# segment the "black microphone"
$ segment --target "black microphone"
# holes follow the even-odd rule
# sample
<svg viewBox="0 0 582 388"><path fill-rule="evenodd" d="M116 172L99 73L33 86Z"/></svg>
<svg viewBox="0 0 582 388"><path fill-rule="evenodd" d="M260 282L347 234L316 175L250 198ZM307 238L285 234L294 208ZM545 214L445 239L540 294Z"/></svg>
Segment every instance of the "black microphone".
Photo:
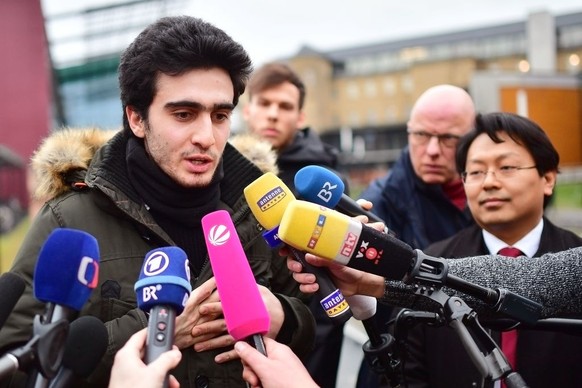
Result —
<svg viewBox="0 0 582 388"><path fill-rule="evenodd" d="M431 293L431 286L445 285L480 299L486 303L496 311L500 311L521 321L534 322L540 317L542 305L504 289L494 290L471 283L448 273L448 262L444 259L427 256L421 250L414 250L407 244L387 234L383 233L341 213L306 201L296 200L288 205L282 218L279 230L279 237L286 243L293 247L362 271L382 276L390 280L400 280L406 283L421 282L425 285L419 288L419 292Z"/></svg>
<svg viewBox="0 0 582 388"><path fill-rule="evenodd" d="M392 367L395 363L392 356L391 349L395 339L387 333L382 334L379 329L375 317L377 306L377 299L371 296L359 295L353 295L346 298L352 310L354 318L361 321L368 336L369 340L364 344L362 348L371 367L380 374L385 374L389 381L393 378Z"/></svg>
<svg viewBox="0 0 582 388"><path fill-rule="evenodd" d="M86 378L93 372L105 353L108 345L108 334L104 324L97 318L93 316L83 316L71 322L65 346L62 365L58 373L51 381L49 387L52 388L63 388L77 386L81 384L82 379Z"/></svg>
<svg viewBox="0 0 582 388"><path fill-rule="evenodd" d="M14 273L8 272L0 275L0 295L2 299L0 303L0 328L2 328L6 321L25 289L25 283L23 279Z"/></svg>
<svg viewBox="0 0 582 388"><path fill-rule="evenodd" d="M181 248L174 246L153 249L147 253L138 280L133 287L136 293L138 307L149 314L144 362L148 364L152 362L165 352L172 349L174 343L175 319L183 310L191 291L189 263L186 254ZM168 383L167 377L164 383L165 388Z"/></svg>
<svg viewBox="0 0 582 388"><path fill-rule="evenodd" d="M353 317L362 322L368 335L373 342L377 343L380 336L379 331L375 323L370 324L370 321L376 313L377 307L377 299L373 297L364 295L353 295L345 298L352 309Z"/></svg>
<svg viewBox="0 0 582 388"><path fill-rule="evenodd" d="M342 213L353 217L361 215L365 215L370 222L380 222L385 223L378 216L364 209L354 200L344 193L345 186L342 180L333 172L323 167L314 165L310 165L299 170L296 174L294 180L295 187L300 197L305 200L330 208L335 209Z"/></svg>

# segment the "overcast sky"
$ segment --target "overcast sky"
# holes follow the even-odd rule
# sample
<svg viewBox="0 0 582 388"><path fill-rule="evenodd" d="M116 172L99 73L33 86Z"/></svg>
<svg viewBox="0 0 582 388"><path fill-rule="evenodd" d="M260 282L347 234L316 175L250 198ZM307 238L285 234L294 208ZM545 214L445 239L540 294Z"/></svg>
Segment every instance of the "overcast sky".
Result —
<svg viewBox="0 0 582 388"><path fill-rule="evenodd" d="M547 10L555 14L582 11L582 3L578 0L408 0L404 1L388 0L359 0L355 1L321 0L192 0L187 2L188 6L184 13L203 18L224 30L245 47L256 65L270 60L293 55L305 44L317 49L327 50L420 36L435 33L448 32L521 20L531 11ZM42 0L45 14L49 15L67 10L78 9L80 5L111 3L116 0Z"/></svg>

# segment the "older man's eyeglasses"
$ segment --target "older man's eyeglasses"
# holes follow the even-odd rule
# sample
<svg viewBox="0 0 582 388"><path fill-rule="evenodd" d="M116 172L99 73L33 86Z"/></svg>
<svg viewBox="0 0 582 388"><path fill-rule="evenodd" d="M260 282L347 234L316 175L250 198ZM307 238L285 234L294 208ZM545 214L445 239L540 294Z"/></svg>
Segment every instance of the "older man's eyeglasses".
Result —
<svg viewBox="0 0 582 388"><path fill-rule="evenodd" d="M470 170L462 172L461 175L463 182L467 185L479 184L483 183L487 175L491 173L498 179L508 179L514 177L520 170L524 170L537 168L537 166L532 166L523 167L513 166L502 166L496 170Z"/></svg>
<svg viewBox="0 0 582 388"><path fill-rule="evenodd" d="M461 136L450 134L433 134L425 131L419 130L413 130L409 128L407 131L411 136L416 144L424 145L428 144L433 137L437 138L440 144L448 148L452 148L456 146Z"/></svg>

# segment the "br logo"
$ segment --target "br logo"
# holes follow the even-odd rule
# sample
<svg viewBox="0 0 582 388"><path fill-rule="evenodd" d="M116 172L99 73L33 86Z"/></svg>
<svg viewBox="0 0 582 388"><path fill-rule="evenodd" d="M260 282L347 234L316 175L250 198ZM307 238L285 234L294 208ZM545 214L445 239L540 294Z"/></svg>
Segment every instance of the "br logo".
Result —
<svg viewBox="0 0 582 388"><path fill-rule="evenodd" d="M318 192L317 197L319 198L326 203L326 204L330 202L333 197L333 194L334 190L338 188L337 184L333 185L329 182L325 182L320 191Z"/></svg>
<svg viewBox="0 0 582 388"><path fill-rule="evenodd" d="M156 284L158 285L147 286L142 289L142 296L143 302L147 302L153 299L154 300L158 300L158 296L157 296L156 292L161 290L162 289L162 285L160 284Z"/></svg>

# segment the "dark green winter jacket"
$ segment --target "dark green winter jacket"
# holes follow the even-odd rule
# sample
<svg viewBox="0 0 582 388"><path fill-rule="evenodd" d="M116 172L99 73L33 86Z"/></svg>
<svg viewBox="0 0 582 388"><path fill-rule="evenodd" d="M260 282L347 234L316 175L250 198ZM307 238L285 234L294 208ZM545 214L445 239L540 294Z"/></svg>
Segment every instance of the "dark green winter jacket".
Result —
<svg viewBox="0 0 582 388"><path fill-rule="evenodd" d="M104 321L110 338L106 355L85 386L106 386L114 355L133 333L147 326L147 316L137 307L134 287L146 253L152 249L175 244L154 220L143 204L139 202L127 176L125 158L127 136L122 130L94 153L87 170L71 163L59 177L64 181L65 192L48 201L36 217L15 260L11 270L24 278L28 284L25 292L0 333L0 347L5 350L27 341L31 336L33 315L43 313L44 305L34 299L31 286L33 273L40 248L53 229L63 227L84 230L97 238L100 250L99 283L79 314L93 315ZM243 195L243 189L263 173L228 143L223 156L224 178L221 183L219 208L227 210L231 216L257 282L271 289L281 302L286 314L285 322L277 339L288 344L300 357L311 349L314 336L314 322L310 312L304 303L306 299L287 270L285 260L266 245L261 235L262 229L250 211ZM214 357L225 349L198 353L191 349L183 349L183 360L173 373L184 387L244 387L241 364L239 359L223 364L214 363ZM193 289L214 275L207 257L199 276L191 279ZM66 141L69 132L57 135ZM19 385L15 376L13 386ZM45 143L44 148L55 144ZM70 149L73 145L67 144L65 148ZM76 187L68 190L71 183ZM79 136L73 133L72 139Z"/></svg>

